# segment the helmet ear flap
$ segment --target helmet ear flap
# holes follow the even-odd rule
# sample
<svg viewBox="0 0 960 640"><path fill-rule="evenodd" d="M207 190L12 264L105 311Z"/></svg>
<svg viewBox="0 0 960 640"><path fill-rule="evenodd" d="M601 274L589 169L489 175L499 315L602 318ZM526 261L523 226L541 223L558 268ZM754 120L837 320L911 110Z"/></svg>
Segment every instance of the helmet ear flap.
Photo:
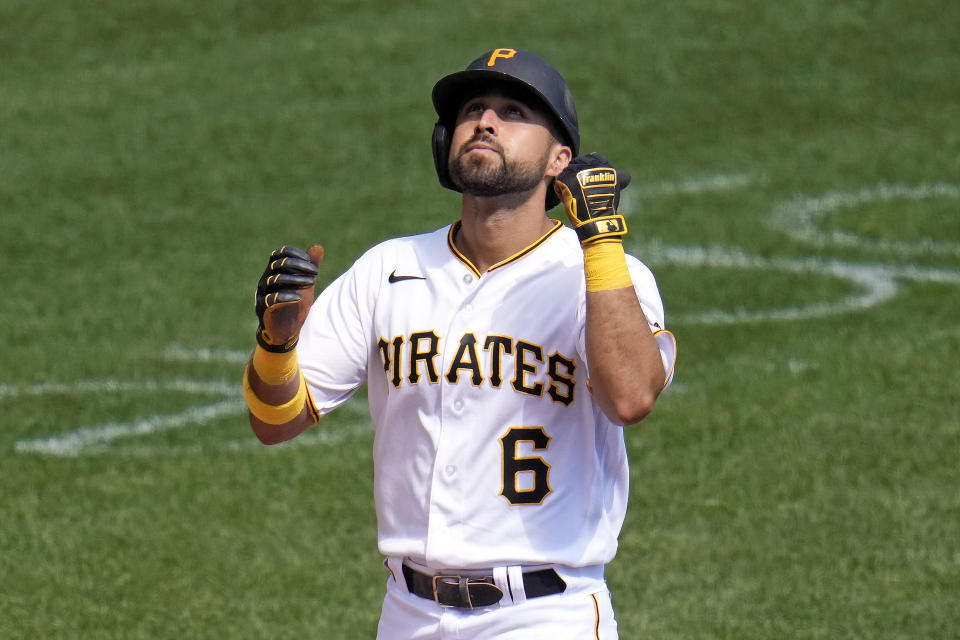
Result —
<svg viewBox="0 0 960 640"><path fill-rule="evenodd" d="M450 178L449 169L450 135L448 128L439 120L435 125L432 140L432 149L435 167L441 186L455 191L459 191Z"/></svg>

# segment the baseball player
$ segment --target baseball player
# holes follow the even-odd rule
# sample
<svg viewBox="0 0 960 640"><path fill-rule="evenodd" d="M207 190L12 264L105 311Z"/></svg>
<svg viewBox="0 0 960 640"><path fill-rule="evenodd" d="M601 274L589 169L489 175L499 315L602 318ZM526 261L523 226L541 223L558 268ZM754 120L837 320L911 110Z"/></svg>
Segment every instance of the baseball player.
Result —
<svg viewBox="0 0 960 640"><path fill-rule="evenodd" d="M246 371L244 389L253 429L263 443L283 442L300 434L366 384L374 430L374 487L379 543L389 574L378 630L380 639L617 638L617 630L603 568L614 556L627 504L629 474L622 426L642 421L672 377L676 351L652 272L622 249L627 225L615 209L628 179L598 154L579 156L579 129L573 98L562 76L545 60L519 49L499 48L483 54L462 71L441 78L431 94L438 116L433 137L434 160L441 185L462 193L460 219L436 232L385 241L369 250L313 301L313 287L323 249L282 247L273 252L257 289L258 342ZM562 201L571 227L547 216L547 211Z"/></svg>

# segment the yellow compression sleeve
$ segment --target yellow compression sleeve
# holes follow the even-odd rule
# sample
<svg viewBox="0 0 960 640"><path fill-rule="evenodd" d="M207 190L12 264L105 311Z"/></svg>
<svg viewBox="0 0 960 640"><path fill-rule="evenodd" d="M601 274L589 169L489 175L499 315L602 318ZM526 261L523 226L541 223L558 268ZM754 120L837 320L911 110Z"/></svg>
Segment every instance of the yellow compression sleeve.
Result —
<svg viewBox="0 0 960 640"><path fill-rule="evenodd" d="M629 287L633 285L626 262L625 254L621 240L598 242L584 246L584 265L586 281L586 291L592 292Z"/></svg>
<svg viewBox="0 0 960 640"><path fill-rule="evenodd" d="M252 358L253 367L261 380L271 385L281 385L292 379L299 372L298 359L296 349L283 353L275 353L267 351L258 345L255 349Z"/></svg>

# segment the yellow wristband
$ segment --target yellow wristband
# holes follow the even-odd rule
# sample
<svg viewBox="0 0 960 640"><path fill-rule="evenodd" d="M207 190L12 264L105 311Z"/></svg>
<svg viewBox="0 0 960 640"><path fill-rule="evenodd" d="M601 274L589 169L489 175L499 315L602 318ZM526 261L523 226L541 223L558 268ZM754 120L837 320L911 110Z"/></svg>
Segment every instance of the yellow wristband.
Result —
<svg viewBox="0 0 960 640"><path fill-rule="evenodd" d="M272 405L265 402L258 397L252 388L249 381L249 364L244 376L244 384L243 388L245 401L251 413L264 423L275 425L281 425L291 421L303 411L308 399L308 394L304 377L301 375L298 391L294 397L282 405Z"/></svg>
<svg viewBox="0 0 960 640"><path fill-rule="evenodd" d="M625 254L621 240L592 243L584 246L584 266L586 282L586 291L592 292L629 287L633 285L626 262Z"/></svg>
<svg viewBox="0 0 960 640"><path fill-rule="evenodd" d="M270 352L257 345L252 357L253 367L260 379L271 385L281 385L292 379L299 371L297 354L295 349L288 352L280 353Z"/></svg>

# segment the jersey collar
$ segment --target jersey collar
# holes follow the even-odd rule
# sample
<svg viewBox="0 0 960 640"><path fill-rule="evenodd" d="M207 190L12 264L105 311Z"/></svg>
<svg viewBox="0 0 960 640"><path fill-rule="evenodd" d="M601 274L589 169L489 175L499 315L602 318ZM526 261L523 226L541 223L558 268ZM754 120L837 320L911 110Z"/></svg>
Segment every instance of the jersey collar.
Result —
<svg viewBox="0 0 960 640"><path fill-rule="evenodd" d="M520 251L505 259L491 266L488 270L488 272L516 261L533 251L545 242L563 226L562 222L558 220L553 220L554 226L538 239ZM451 225L447 237L447 243L449 248L456 258L466 266L478 278L482 277L480 271L473 265L471 261L458 250L455 244L454 240L462 225L462 221L459 220Z"/></svg>

